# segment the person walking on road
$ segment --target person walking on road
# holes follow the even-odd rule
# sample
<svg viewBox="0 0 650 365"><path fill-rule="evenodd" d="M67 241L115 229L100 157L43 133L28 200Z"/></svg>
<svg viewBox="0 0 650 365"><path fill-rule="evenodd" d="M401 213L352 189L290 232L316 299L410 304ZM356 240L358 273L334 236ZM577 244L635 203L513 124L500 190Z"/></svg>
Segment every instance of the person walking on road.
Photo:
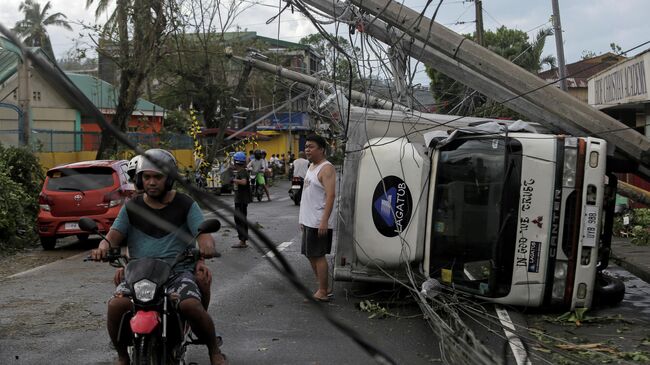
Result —
<svg viewBox="0 0 650 365"><path fill-rule="evenodd" d="M318 290L313 294L313 298L319 301L329 301L328 265L325 255L331 253L333 231L332 229L336 174L334 166L326 158L326 142L323 137L316 135L311 135L306 138L305 153L311 164L308 169L305 178L299 214L299 221L302 231L301 253L308 258L318 282Z"/></svg>
<svg viewBox="0 0 650 365"><path fill-rule="evenodd" d="M251 200L251 197L249 185L249 175L246 168L246 156L244 152L236 152L233 157L234 165L234 171L233 185L235 210L240 213L241 217L239 215L235 215L234 221L235 219L236 228L238 233L239 243L231 246L233 248L247 248L248 233L247 214L247 207Z"/></svg>

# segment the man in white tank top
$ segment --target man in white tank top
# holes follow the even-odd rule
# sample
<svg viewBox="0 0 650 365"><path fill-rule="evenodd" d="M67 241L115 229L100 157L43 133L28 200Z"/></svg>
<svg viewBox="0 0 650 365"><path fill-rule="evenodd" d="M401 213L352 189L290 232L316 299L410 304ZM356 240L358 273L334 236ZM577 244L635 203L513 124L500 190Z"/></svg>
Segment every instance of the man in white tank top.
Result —
<svg viewBox="0 0 650 365"><path fill-rule="evenodd" d="M300 206L299 221L302 231L302 238L301 253L308 258L320 286L313 296L317 301L328 301L328 265L325 255L331 253L333 218L332 211L334 206L336 173L334 167L326 158L326 142L323 137L316 135L311 135L306 138L305 153L311 164L306 173Z"/></svg>

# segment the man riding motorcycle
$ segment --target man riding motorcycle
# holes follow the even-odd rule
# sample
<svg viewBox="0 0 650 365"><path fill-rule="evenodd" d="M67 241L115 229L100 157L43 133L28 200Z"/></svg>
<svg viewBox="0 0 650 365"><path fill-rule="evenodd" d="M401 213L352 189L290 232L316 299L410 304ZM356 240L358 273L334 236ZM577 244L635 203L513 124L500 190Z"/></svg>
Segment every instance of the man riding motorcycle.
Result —
<svg viewBox="0 0 650 365"><path fill-rule="evenodd" d="M266 161L263 157L262 150L254 150L254 159L248 163L247 167L252 173L256 174L256 183L263 187L269 201L271 201L269 191L266 185L266 182L264 174L266 170L267 166Z"/></svg>
<svg viewBox="0 0 650 365"><path fill-rule="evenodd" d="M196 235L199 225L204 219L198 204L189 196L172 190L173 180L158 165L165 166L169 169L176 169L176 161L170 152L160 149L147 150L136 170L136 185L138 189L143 189L145 193L125 203L106 237L91 254L93 259L98 260L106 257L109 249L126 243L131 260L148 257L162 258L173 262L176 256L187 248L188 243L182 237ZM182 317L187 320L194 334L208 346L211 364L225 364L225 358L220 351L213 321L203 306L201 292L197 284L195 275L205 274L207 267L200 261L196 266L184 266L177 269L170 285L170 296L176 300L176 307ZM120 283L108 305L107 326L110 337L118 353L118 364L129 364L127 345L118 341L120 326L124 316L133 308L129 298L131 294L124 283ZM197 240L201 256L207 258L216 256L215 243L210 234L199 234Z"/></svg>

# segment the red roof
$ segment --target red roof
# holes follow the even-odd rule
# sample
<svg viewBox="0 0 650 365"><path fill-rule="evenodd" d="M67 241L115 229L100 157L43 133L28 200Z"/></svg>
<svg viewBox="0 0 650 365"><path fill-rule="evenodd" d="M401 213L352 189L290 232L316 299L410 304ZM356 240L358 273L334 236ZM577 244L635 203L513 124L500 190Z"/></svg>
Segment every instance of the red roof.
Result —
<svg viewBox="0 0 650 365"><path fill-rule="evenodd" d="M621 61L627 58L610 52L603 54L595 57L584 59L580 61L566 65L567 71L567 83L568 87L579 87L586 88L588 79L592 76L604 70ZM553 68L539 73L538 76L547 81L554 81L559 79L559 75L558 68Z"/></svg>

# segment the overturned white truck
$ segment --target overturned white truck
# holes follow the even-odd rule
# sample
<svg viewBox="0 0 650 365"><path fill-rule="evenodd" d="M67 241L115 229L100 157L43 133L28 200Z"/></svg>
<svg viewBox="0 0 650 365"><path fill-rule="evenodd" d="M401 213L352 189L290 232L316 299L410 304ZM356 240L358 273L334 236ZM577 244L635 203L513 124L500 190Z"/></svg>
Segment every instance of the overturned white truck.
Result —
<svg viewBox="0 0 650 365"><path fill-rule="evenodd" d="M411 121L394 122L402 112L353 109L352 118L366 119L365 125L351 123L341 191L338 238L334 269L334 280L353 281L385 281L403 277L408 266L422 282L430 278L463 291L497 303L535 307L558 306L572 309L591 306L594 299L610 303L622 300L624 288L621 282L600 274L608 262L616 180L606 169L607 143L603 139L538 133L530 124L428 114L408 117ZM367 139L375 134L384 137Z"/></svg>

